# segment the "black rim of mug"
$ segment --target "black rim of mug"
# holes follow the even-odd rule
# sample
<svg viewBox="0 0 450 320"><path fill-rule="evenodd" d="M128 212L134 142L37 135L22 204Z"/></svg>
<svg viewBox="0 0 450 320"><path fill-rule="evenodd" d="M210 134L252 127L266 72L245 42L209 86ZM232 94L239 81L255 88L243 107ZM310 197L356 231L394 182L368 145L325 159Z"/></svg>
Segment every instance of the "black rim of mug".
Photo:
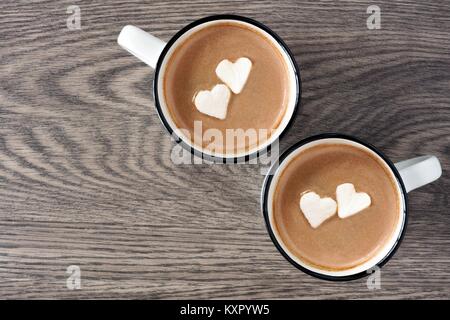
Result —
<svg viewBox="0 0 450 320"><path fill-rule="evenodd" d="M324 134L315 135L302 140L293 145L283 152L276 163L269 169L263 184L261 196L261 207L267 230L273 243L281 254L293 265L305 273L320 279L332 281L346 281L359 279L368 275L371 268L358 273L346 276L335 276L327 275L315 272L304 267L299 264L290 257L280 245L272 229L269 218L268 203L268 196L271 184L275 173L283 161L293 152L302 146L314 141L332 138L342 139L352 141L362 145L375 152L386 163L393 173L401 189L403 205L403 214L404 218L400 233L395 243L388 253L372 268L376 266L381 268L394 255L400 244L404 236L406 230L408 214L407 216L408 208L407 193L399 172L391 161L380 151L372 145L352 136L338 133L322 133Z"/></svg>
<svg viewBox="0 0 450 320"><path fill-rule="evenodd" d="M237 163L246 162L259 156L271 150L273 143L263 148L259 148L255 152L239 157L223 157L213 156L196 149L189 141L185 141L175 133L173 128L169 124L163 112L160 104L160 100L158 96L158 80L162 64L168 51L181 36L191 29L199 25L209 22L219 20L235 20L251 24L266 32L279 43L291 61L291 64L294 70L294 74L296 82L296 99L293 112L286 126L278 135L278 140L282 138L291 126L300 108L301 100L301 79L299 67L291 51L281 38L269 28L263 24L253 19L236 15L226 14L224 15L215 15L202 18L187 25L175 34L168 42L162 51L160 55L155 69L153 85L153 92L156 109L161 122L173 139L185 149L189 151L194 155L203 159L210 161L222 163Z"/></svg>

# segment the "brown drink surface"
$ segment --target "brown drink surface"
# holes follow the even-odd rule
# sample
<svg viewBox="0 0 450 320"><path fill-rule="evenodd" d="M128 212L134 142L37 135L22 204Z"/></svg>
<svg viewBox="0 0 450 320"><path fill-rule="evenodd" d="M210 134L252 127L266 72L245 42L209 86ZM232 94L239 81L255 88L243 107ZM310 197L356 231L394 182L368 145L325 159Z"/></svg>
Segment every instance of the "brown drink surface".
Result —
<svg viewBox="0 0 450 320"><path fill-rule="evenodd" d="M189 130L191 140L194 140L194 121L202 121L202 131L214 128L220 130L224 139L223 143L214 139L202 141L201 136L197 135L196 141L201 142L203 147L213 146L216 152L243 152L266 141L266 137L251 137L242 141L226 141L226 129L268 129L270 137L270 131L277 128L286 110L289 90L287 67L280 53L267 38L258 32L236 23L225 22L204 28L190 35L175 51L169 59L164 77L164 93L168 108L177 127ZM241 57L248 57L252 62L252 68L245 86L240 94L232 94L228 107L227 116L223 121L199 112L193 102L194 95L201 90L210 90L217 84L223 83L215 73L216 66L223 60L227 59L234 62Z"/></svg>
<svg viewBox="0 0 450 320"><path fill-rule="evenodd" d="M398 223L399 217L400 198L394 180L383 164L370 153L353 146L338 144L322 144L305 150L300 153L286 166L281 174L275 190L273 202L273 211L274 225L283 242L292 254L310 265L326 270L345 270L361 264L373 257L383 246L392 235ZM306 191L314 191L322 197L330 197L336 200L335 192L338 185L346 182L353 183L357 192L365 192L370 195L372 202L370 207L353 216L343 219L339 218L337 214L324 222L316 229L311 227L299 207L299 201L302 194Z"/></svg>

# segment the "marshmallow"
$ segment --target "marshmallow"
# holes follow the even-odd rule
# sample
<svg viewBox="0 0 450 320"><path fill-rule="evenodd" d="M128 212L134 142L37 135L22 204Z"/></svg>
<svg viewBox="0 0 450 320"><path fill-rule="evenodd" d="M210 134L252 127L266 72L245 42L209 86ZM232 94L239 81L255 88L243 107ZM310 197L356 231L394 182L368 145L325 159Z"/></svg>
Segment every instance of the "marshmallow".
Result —
<svg viewBox="0 0 450 320"><path fill-rule="evenodd" d="M320 198L320 196L314 192L308 192L303 194L300 200L300 207L305 217L313 228L316 228L326 220L331 217L336 213L337 205L334 199L328 197L324 198Z"/></svg>
<svg viewBox="0 0 450 320"><path fill-rule="evenodd" d="M231 93L227 86L223 84L215 85L211 91L205 90L200 91L195 95L194 99L194 103L197 109L201 112L205 114L222 120L226 117L228 105L230 99Z"/></svg>
<svg viewBox="0 0 450 320"><path fill-rule="evenodd" d="M217 65L216 69L216 73L219 78L231 89L233 93L238 94L241 92L247 80L251 70L252 66L251 60L245 57L241 57L233 63L227 59L223 60Z"/></svg>
<svg viewBox="0 0 450 320"><path fill-rule="evenodd" d="M371 205L371 200L370 196L366 193L362 192L357 193L353 184L351 183L344 183L337 186L336 191L336 197L338 205L338 216L341 218L346 218L358 213L367 208Z"/></svg>

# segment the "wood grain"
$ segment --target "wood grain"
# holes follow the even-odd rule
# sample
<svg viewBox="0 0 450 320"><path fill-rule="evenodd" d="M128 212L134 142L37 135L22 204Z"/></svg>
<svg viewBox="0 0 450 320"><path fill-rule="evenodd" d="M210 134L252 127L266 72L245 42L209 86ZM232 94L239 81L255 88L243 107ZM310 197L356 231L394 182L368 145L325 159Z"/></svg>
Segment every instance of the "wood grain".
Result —
<svg viewBox="0 0 450 320"><path fill-rule="evenodd" d="M450 3L446 1L335 1L209 1L205 0L161 1L0 1L0 298L311 298L450 298L450 229L449 200L450 180L447 173L450 161ZM366 279L345 283L331 283L315 279L295 269L278 253L268 237L259 208L260 189L263 181L259 165L175 165L170 159L172 144L157 117L151 92L152 70L118 47L115 39L123 25L134 24L166 40L186 24L205 15L231 13L248 16L267 24L288 43L301 67L303 84L303 104L292 129L281 142L282 149L309 135L331 131L353 134L377 146L395 161L423 154L434 154L440 158L444 172L441 180L409 194L410 219L405 239L397 254L382 270L382 290L367 290ZM82 289L73 291L66 288L66 268L70 265L80 265ZM379 4L382 14L381 30L368 30L366 9L371 4ZM81 8L82 30L68 30L66 8L73 3Z"/></svg>

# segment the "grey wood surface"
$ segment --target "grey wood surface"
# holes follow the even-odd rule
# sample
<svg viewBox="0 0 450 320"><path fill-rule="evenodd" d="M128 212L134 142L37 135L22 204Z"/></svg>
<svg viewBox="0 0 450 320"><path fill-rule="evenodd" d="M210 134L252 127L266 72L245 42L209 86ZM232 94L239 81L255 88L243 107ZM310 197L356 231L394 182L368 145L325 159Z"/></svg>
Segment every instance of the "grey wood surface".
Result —
<svg viewBox="0 0 450 320"><path fill-rule="evenodd" d="M444 1L228 1L186 0L180 1L7 1L0 1L0 298L398 298L450 298L450 244L449 179L447 171L450 161L450 1ZM292 50L301 68L303 84L303 104L292 129L281 141L282 149L309 135L330 131L352 134L377 146L394 161L425 154L434 154L440 158L444 172L440 180L410 194L409 226L404 241L394 258L382 269L381 290L368 290L365 279L344 283L332 283L313 278L295 269L277 252L266 232L259 201L262 182L261 165L175 165L170 157L173 145L156 116L151 89L153 71L120 48L115 41L122 25L134 24L167 41L181 27L198 18L218 13L232 13L248 16L264 23L280 35ZM381 7L381 30L368 30L366 9L371 3ZM81 267L81 290L68 290L66 269L70 264ZM78 5L81 10L81 30L69 30L66 25L68 5Z"/></svg>

